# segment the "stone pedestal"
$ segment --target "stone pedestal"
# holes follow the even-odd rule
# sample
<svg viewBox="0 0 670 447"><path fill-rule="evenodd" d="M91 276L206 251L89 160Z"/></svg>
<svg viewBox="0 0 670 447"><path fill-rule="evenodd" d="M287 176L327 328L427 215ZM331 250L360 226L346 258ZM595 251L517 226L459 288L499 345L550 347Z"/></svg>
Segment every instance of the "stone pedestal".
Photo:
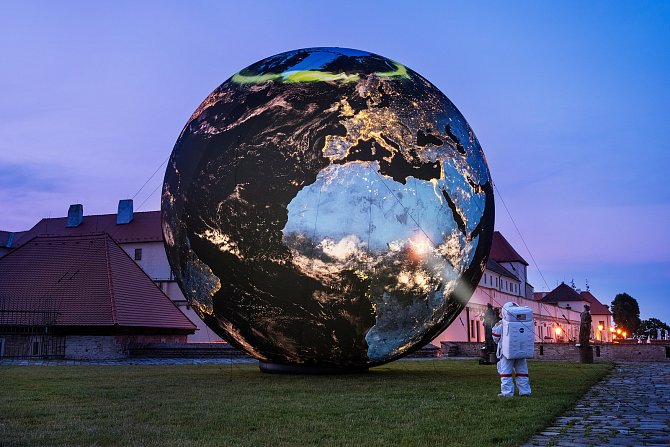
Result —
<svg viewBox="0 0 670 447"><path fill-rule="evenodd" d="M480 354L479 364L482 365L491 365L489 351L486 345L485 347L481 347Z"/></svg>
<svg viewBox="0 0 670 447"><path fill-rule="evenodd" d="M591 346L581 346L579 347L580 353L580 362L582 363L591 364L594 362L593 358L593 347Z"/></svg>

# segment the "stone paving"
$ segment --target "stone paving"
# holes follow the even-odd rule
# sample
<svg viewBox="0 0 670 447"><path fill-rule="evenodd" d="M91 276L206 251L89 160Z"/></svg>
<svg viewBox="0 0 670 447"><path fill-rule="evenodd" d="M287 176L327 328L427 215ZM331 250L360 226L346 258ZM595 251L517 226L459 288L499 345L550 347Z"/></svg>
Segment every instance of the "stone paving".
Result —
<svg viewBox="0 0 670 447"><path fill-rule="evenodd" d="M670 363L646 363L617 362L612 373L602 381L590 389L573 410L555 420L553 425L531 439L524 447L537 446L670 446Z"/></svg>

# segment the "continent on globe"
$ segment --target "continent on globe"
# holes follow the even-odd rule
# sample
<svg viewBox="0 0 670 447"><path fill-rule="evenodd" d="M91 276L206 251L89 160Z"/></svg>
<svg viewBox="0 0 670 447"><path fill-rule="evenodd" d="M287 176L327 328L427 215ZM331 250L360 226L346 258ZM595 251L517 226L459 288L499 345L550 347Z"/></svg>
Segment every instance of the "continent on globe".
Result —
<svg viewBox="0 0 670 447"><path fill-rule="evenodd" d="M469 300L484 270L493 234L494 208L492 184L482 149L464 117L436 87L411 69L381 56L358 50L338 48L312 48L286 52L262 60L238 72L212 92L193 114L177 140L166 171L162 199L162 221L167 257L184 295L210 328L234 345L265 363L343 369L360 369L392 361L424 345L451 324Z"/></svg>

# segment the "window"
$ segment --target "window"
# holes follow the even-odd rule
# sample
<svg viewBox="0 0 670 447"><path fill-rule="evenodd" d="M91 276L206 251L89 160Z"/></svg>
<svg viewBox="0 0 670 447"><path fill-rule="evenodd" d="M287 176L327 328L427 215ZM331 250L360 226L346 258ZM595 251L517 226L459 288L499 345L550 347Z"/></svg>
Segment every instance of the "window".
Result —
<svg viewBox="0 0 670 447"><path fill-rule="evenodd" d="M134 260L138 261L142 259L142 249L140 248L136 248L134 251Z"/></svg>
<svg viewBox="0 0 670 447"><path fill-rule="evenodd" d="M480 341L480 323L478 320L476 323L476 341Z"/></svg>
<svg viewBox="0 0 670 447"><path fill-rule="evenodd" d="M32 354L30 354L34 356L39 355L39 353L40 343L37 341L33 341L32 346Z"/></svg>
<svg viewBox="0 0 670 447"><path fill-rule="evenodd" d="M476 321L472 320L470 322L471 329L470 336L471 338L474 337L475 331L475 322Z"/></svg>

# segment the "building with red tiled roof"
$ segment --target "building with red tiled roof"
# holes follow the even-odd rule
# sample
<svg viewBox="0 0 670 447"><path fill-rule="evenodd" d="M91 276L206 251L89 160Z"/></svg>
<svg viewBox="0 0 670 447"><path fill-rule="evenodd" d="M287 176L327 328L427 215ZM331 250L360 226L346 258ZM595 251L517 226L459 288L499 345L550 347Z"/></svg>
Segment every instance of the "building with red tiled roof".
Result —
<svg viewBox="0 0 670 447"><path fill-rule="evenodd" d="M188 304L173 275L164 250L160 211L133 212L133 200L120 200L117 214L85 215L82 204L69 205L67 217L43 218L29 230L14 234L13 243L8 247L2 248L3 236L0 231L0 258L8 252L35 237L51 236L85 236L106 233L139 265L161 290L165 292L179 308L198 328L197 332L188 336L188 342L222 342L221 338L211 331Z"/></svg>
<svg viewBox="0 0 670 447"><path fill-rule="evenodd" d="M580 295L589 303L591 310L591 314L606 315L612 316L608 306L601 303L591 292L587 290L588 291L580 291Z"/></svg>
<svg viewBox="0 0 670 447"><path fill-rule="evenodd" d="M0 334L2 353L6 356L19 356L34 355L73 358L106 358L123 357L129 343L155 341L185 342L187 335L195 331L196 327L108 234L100 233L84 236L35 237L25 242L17 249L0 259Z"/></svg>
<svg viewBox="0 0 670 447"><path fill-rule="evenodd" d="M507 240L499 231L494 231L490 253L490 257L500 263L503 262L517 262L527 266L529 265L522 256L518 254L518 253Z"/></svg>
<svg viewBox="0 0 670 447"><path fill-rule="evenodd" d="M574 308L581 312L583 304L586 304L584 299L576 290L564 283L561 284L541 298L540 301L547 304L555 304L565 308Z"/></svg>
<svg viewBox="0 0 670 447"><path fill-rule="evenodd" d="M592 319L592 338L599 341L612 341L611 324L611 313L607 306L603 305L590 291L582 291L574 288L564 283L562 283L550 292L540 292L544 295L538 301L542 303L553 305L566 309L571 309L578 312L583 312L585 304L589 306Z"/></svg>
<svg viewBox="0 0 670 447"><path fill-rule="evenodd" d="M144 212L133 212L131 221L118 223L118 214L90 215L81 217L81 222L75 226L68 226L68 217L44 218L29 230L22 233L19 243L29 240L36 236L79 236L104 233L108 233L118 244L131 243L156 242L162 243L163 239L161 228L161 220L160 211L148 211Z"/></svg>
<svg viewBox="0 0 670 447"><path fill-rule="evenodd" d="M466 307L449 327L435 338L432 343L439 346L441 342L484 342L483 317L488 305L500 309L505 302L512 302L529 307L533 310L536 341L544 343L555 342L566 342L578 338L580 313L575 310L561 308L555 304L544 303L539 300L548 292L534 292L533 288L527 281L527 263L500 232L495 231L489 258L481 279Z"/></svg>
<svg viewBox="0 0 670 447"><path fill-rule="evenodd" d="M490 260L494 261L518 279L519 285L518 295L529 299L533 298L534 288L527 282L527 270L528 264L523 257L519 254L499 231L494 231L489 257Z"/></svg>

